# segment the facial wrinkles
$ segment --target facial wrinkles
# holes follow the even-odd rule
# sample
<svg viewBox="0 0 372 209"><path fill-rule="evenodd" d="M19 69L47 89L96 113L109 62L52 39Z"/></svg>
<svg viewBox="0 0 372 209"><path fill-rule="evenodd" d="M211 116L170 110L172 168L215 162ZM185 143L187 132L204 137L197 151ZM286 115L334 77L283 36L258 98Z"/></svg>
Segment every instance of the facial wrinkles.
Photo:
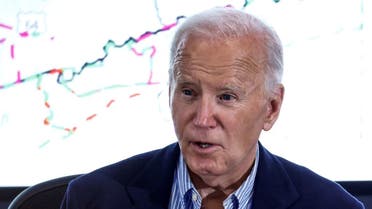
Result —
<svg viewBox="0 0 372 209"><path fill-rule="evenodd" d="M230 77L242 84L246 83L248 81L255 81L257 77L259 77L260 72L257 64L251 59L247 60L248 59L235 59L233 63L228 63L228 62L217 65L213 65L205 64L204 60L193 59L188 56L184 56L175 60L174 71L175 69L175 78L179 78L186 70L189 72L202 72L210 75L227 78Z"/></svg>
<svg viewBox="0 0 372 209"><path fill-rule="evenodd" d="M253 58L249 57L246 57L242 58L237 58L235 61L235 65L242 69L246 70L252 73L260 73L259 69L259 65Z"/></svg>
<svg viewBox="0 0 372 209"><path fill-rule="evenodd" d="M248 94L257 88L257 84L263 77L265 73L261 68L260 60L257 60L257 56L251 56L246 53L248 52L240 51L241 50L235 51L235 56L230 59L222 60L217 58L207 59L193 58L193 53L189 54L186 48L181 46L177 51L173 61L174 79L179 81L184 79L181 78L186 75L191 76L191 80L193 76L192 74L200 72L205 73L214 77L212 80L220 80L218 89L229 89L233 90L236 89L245 90L242 92ZM207 64L209 63L218 63L216 64Z"/></svg>

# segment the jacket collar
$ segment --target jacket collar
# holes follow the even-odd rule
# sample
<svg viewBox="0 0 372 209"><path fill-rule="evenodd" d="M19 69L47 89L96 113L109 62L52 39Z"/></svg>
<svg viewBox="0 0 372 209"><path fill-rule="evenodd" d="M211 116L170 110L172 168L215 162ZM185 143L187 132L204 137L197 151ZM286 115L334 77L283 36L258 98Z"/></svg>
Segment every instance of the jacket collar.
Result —
<svg viewBox="0 0 372 209"><path fill-rule="evenodd" d="M140 209L146 209L151 208L153 209L168 208L169 199L173 183L174 172L176 168L180 152L178 143L175 143L168 146L153 156L148 162L144 169L128 187L128 192L134 204L134 207ZM259 143L260 154L258 167L255 181L253 197L253 209L269 208L282 209L286 209L297 200L300 196L282 163L277 156L272 154Z"/></svg>
<svg viewBox="0 0 372 209"><path fill-rule="evenodd" d="M260 158L256 177L255 181L253 197L253 209L268 208L283 209L287 208L297 200L300 196L298 192L282 163L277 156L274 155L264 148L260 142L259 144L260 154Z"/></svg>

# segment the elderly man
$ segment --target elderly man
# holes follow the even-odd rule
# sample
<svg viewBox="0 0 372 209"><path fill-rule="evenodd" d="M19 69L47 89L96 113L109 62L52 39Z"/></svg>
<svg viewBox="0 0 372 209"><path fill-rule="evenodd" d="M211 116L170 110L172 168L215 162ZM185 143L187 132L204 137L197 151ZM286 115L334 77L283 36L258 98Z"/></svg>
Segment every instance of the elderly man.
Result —
<svg viewBox="0 0 372 209"><path fill-rule="evenodd" d="M175 131L178 141L162 149L141 154L97 170L76 179L69 184L62 207L68 209L115 209L134 208L151 209L155 208L190 209L209 208L216 209L221 208L238 209L242 208L255 209L355 209L364 208L362 204L337 184L320 176L309 170L270 153L258 140L262 130L269 131L279 116L285 90L281 83L282 71L282 46L277 34L263 22L249 14L230 8L214 8L188 18L177 31L172 44L170 61L169 82L170 105Z"/></svg>

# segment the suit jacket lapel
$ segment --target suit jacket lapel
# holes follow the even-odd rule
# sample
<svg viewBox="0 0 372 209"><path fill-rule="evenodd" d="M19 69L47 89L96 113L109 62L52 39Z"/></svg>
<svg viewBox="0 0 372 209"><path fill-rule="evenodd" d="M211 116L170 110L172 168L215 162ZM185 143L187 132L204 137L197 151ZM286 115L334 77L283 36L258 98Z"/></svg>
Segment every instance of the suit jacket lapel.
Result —
<svg viewBox="0 0 372 209"><path fill-rule="evenodd" d="M177 143L174 143L155 155L147 164L143 170L131 184L127 188L129 195L133 202L133 208L140 209L146 209L151 208L153 209L168 208L168 204L172 187L174 171L177 165L179 155L180 151ZM274 209L286 209L298 199L299 195L293 183L289 177L286 170L279 159L268 151L259 142L260 155L258 168L254 186L253 203L253 209L263 209L267 208Z"/></svg>
<svg viewBox="0 0 372 209"><path fill-rule="evenodd" d="M283 209L287 208L296 201L300 197L292 181L289 177L286 170L279 159L268 151L259 143L260 154L259 159L259 163L256 177L255 181L253 197L253 209L262 209L266 208L275 209Z"/></svg>
<svg viewBox="0 0 372 209"><path fill-rule="evenodd" d="M147 164L143 170L131 184L127 188L129 194L134 204L134 208L141 208L146 209L150 208L154 209L161 208L168 208L168 204L173 183L173 177L175 169L177 164L180 151L177 143L174 143L158 153L151 159L149 160Z"/></svg>

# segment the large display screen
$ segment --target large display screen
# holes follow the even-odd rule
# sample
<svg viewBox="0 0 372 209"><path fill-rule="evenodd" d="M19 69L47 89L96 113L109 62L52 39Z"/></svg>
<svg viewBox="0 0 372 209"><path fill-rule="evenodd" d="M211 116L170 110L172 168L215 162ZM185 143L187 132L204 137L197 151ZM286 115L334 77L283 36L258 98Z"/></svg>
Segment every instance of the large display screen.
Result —
<svg viewBox="0 0 372 209"><path fill-rule="evenodd" d="M168 106L168 67L170 42L177 27L189 16L202 10L217 6L231 6L253 14L261 18L276 29L282 39L284 47L284 83L286 90L282 111L279 119L271 131L263 133L260 140L272 152L309 168L328 178L335 180L372 180L372 174L372 118L372 101L370 92L372 88L372 49L371 16L372 10L366 1L312 0L275 1L271 0L232 1L222 0L136 0L130 1L102 0L93 1L61 0L0 0L0 186L27 186L49 179L72 174L84 173L142 152L162 147L177 140L174 134Z"/></svg>

